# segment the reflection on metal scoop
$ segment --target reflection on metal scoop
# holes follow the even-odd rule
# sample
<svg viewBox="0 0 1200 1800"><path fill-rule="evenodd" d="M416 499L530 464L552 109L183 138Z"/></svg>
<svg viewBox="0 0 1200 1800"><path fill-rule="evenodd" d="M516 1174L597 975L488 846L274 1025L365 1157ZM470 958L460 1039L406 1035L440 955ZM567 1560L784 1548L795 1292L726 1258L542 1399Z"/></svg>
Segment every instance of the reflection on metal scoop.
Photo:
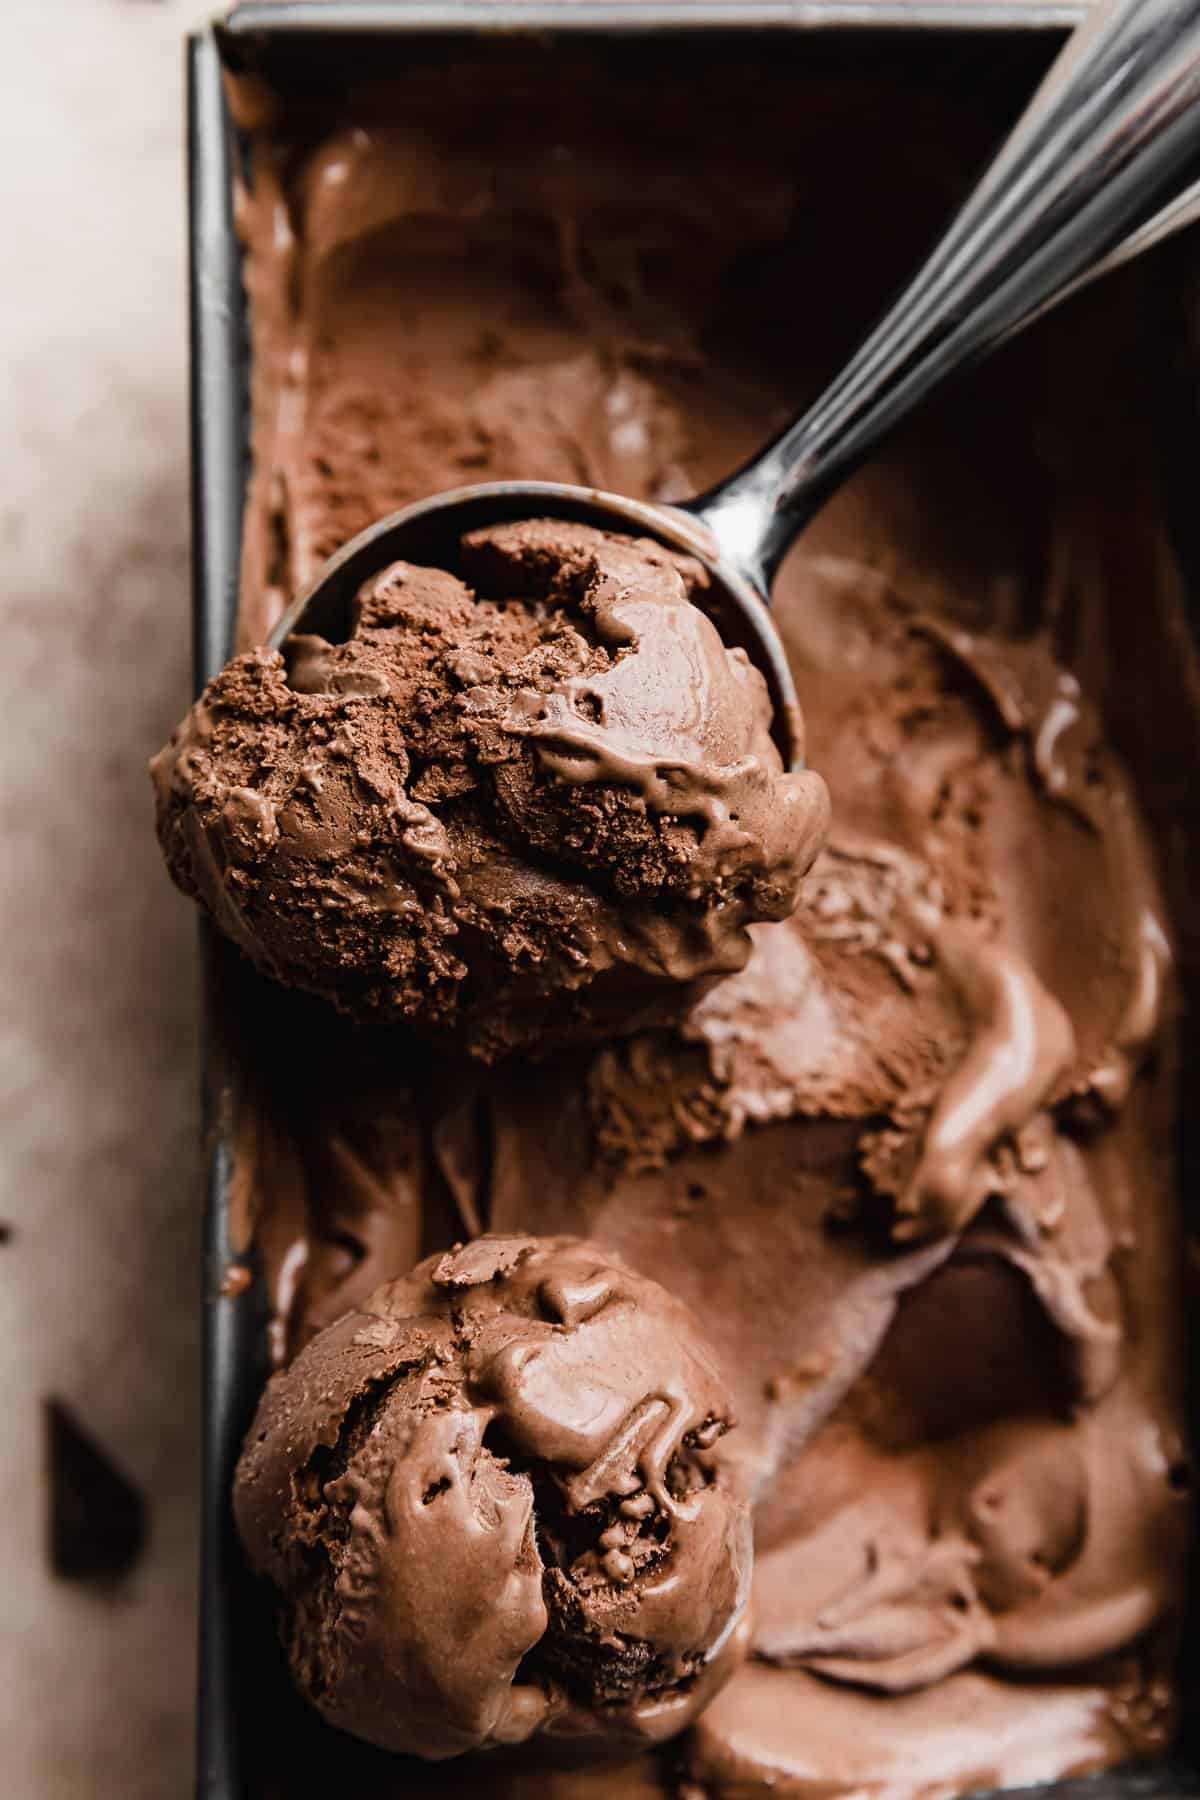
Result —
<svg viewBox="0 0 1200 1800"><path fill-rule="evenodd" d="M472 485L421 500L375 523L344 546L282 616L269 641L276 648L296 630L338 639L348 635L350 603L363 582L397 559L456 569L459 539L471 529L522 518L552 516L658 539L701 559L713 582L703 601L728 643L742 645L766 678L775 709L775 733L787 762L803 761L802 721L787 661L767 606L773 575L798 533L876 444L946 377L979 358L1088 279L1191 220L1179 190L1200 147L1200 0L1107 0L1074 32L1003 147L925 265L824 395L750 462L710 492L676 508L566 484L510 481Z"/></svg>

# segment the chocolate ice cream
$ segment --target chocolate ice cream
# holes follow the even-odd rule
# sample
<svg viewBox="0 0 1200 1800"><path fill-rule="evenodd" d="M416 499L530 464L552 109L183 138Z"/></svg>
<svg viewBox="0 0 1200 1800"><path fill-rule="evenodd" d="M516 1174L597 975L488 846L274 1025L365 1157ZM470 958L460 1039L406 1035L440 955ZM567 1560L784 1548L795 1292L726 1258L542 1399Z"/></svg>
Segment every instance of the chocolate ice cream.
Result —
<svg viewBox="0 0 1200 1800"><path fill-rule="evenodd" d="M751 1506L756 1556L744 1659L679 1735L640 1758L556 1777L555 1796L933 1800L1103 1768L1168 1744L1179 1708L1176 1659L1189 1533L1177 1112L1179 997L1200 982L1200 860L1190 818L1200 676L1164 519L1150 401L1169 334L1133 270L1049 320L925 414L818 517L778 576L775 605L835 822L789 920L751 925L751 958L666 1022L540 1062L433 1059L224 961L233 1236L263 1271L274 1361L291 1375L326 1328L419 1259L479 1233L574 1235L659 1282L694 1311L720 1359L739 1423L711 1449L721 1488ZM1034 45L828 49L802 31L746 42L511 43L393 70L388 82L255 114L253 183L238 195L254 333L253 450L238 631L250 651L338 543L394 506L465 480L532 476L675 500L723 476L829 376L950 211L1035 80ZM329 1793L357 1748L296 1707L252 1718L266 1793L296 1800ZM381 1752L361 1795L541 1792L555 1739L538 1733L515 1768L493 1751L425 1776Z"/></svg>
<svg viewBox="0 0 1200 1800"><path fill-rule="evenodd" d="M695 1321L679 1301L593 1244L574 1238L487 1237L431 1258L326 1328L267 1389L239 1468L234 1509L252 1562L280 1589L287 1653L298 1684L329 1721L385 1749L437 1759L546 1736L573 1755L637 1748L678 1732L736 1666L752 1559L748 1508L720 1481L712 1450L732 1424L728 1393Z"/></svg>
<svg viewBox="0 0 1200 1800"><path fill-rule="evenodd" d="M766 683L741 650L729 650L690 595L707 582L702 566L654 544L563 522L537 520L471 533L463 543L459 574L395 563L363 587L347 643L294 636L283 654L247 651L214 679L154 765L160 836L174 879L267 974L322 995L358 1019L409 1022L487 1057L590 1037L679 1010L686 986L745 964L749 922L787 917L827 824L827 793L819 774L785 771L773 741Z"/></svg>

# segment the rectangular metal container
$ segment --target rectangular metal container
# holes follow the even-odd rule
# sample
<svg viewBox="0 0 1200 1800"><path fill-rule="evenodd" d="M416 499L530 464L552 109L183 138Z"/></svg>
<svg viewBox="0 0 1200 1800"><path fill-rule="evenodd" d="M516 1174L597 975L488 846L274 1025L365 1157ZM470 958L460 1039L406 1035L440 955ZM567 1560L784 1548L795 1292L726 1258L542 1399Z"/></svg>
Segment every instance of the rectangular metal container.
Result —
<svg viewBox="0 0 1200 1800"><path fill-rule="evenodd" d="M229 658L234 642L248 450L248 323L231 205L239 148L223 95L222 58L252 56L279 85L329 79L330 71L417 46L452 69L456 49L479 54L481 42L535 41L549 55L560 37L622 40L653 35L745 42L801 33L820 39L820 53L886 58L896 52L983 56L1022 40L1034 61L1051 57L1063 33L1086 12L1086 0L439 0L242 0L225 23L190 40L188 55L192 371L194 672L197 689ZM268 1800L268 1789L254 1771L253 1744L266 1710L281 1706L302 1734L307 1728L299 1708L291 1715L268 1624L245 1573L233 1532L229 1498L236 1456L264 1378L264 1315L256 1293L228 1293L224 1276L237 1251L232 1235L226 1062L221 1041L222 947L202 931L207 1007L205 1094L207 1176L204 1281L204 1445L197 1777L198 1800ZM1200 606L1200 520L1183 480L1197 439L1197 387L1170 387L1162 406L1163 473L1179 559ZM1186 1750L1179 1761L1025 1791L1106 1800L1200 1796L1200 1756ZM1189 1648L1187 1689L1200 1696L1200 1660ZM1164 282L1185 265L1169 251L1161 253Z"/></svg>

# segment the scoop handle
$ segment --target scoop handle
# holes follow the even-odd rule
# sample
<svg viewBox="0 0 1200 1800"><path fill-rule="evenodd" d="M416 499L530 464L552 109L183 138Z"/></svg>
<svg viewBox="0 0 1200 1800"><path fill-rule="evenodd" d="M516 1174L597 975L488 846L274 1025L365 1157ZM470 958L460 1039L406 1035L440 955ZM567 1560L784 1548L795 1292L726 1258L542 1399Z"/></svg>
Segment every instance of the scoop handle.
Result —
<svg viewBox="0 0 1200 1800"><path fill-rule="evenodd" d="M1009 137L919 273L824 394L751 462L685 507L714 533L722 552L763 595L797 533L883 436L943 379L980 357L1079 284L1122 239L1174 195L1200 150L1200 0L1102 0L1068 40Z"/></svg>

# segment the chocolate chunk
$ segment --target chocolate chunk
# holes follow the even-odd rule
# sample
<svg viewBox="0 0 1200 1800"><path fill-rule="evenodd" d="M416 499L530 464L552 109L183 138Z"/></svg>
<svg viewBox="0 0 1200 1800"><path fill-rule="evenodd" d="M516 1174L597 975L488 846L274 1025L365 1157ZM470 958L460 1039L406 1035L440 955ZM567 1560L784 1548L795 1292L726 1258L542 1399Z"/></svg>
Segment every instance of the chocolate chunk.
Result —
<svg viewBox="0 0 1200 1800"><path fill-rule="evenodd" d="M46 1463L49 1493L47 1554L53 1573L69 1580L110 1579L125 1575L137 1562L147 1537L147 1508L143 1495L62 1402L52 1397L45 1402Z"/></svg>

